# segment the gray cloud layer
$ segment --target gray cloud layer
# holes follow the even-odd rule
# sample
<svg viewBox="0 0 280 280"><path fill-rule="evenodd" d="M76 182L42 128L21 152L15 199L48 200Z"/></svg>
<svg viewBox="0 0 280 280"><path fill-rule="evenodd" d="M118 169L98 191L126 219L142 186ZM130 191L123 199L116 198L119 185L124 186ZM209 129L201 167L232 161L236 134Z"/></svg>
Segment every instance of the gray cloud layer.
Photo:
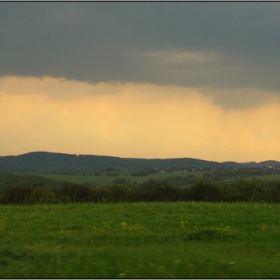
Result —
<svg viewBox="0 0 280 280"><path fill-rule="evenodd" d="M280 81L278 77L280 72L280 40L279 36L280 24L280 4L276 2L263 3L237 2L233 3L219 2L212 3L198 2L164 2L160 3L138 2L86 2L44 3L1 2L0 7L0 34L1 38L0 67L0 75L52 76L86 81L94 83L101 81L142 82L165 85L198 86L208 86L214 88L227 88L254 87L279 92L280 88Z"/></svg>

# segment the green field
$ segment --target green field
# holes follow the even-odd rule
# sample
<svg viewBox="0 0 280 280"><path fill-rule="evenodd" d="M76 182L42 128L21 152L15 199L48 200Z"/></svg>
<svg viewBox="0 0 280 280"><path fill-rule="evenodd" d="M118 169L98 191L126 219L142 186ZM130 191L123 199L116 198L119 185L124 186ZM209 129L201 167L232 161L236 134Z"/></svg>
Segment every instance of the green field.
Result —
<svg viewBox="0 0 280 280"><path fill-rule="evenodd" d="M251 179L253 178L263 180L279 181L280 181L280 174L270 174L272 175L268 175L258 176L250 177L247 179Z"/></svg>
<svg viewBox="0 0 280 280"><path fill-rule="evenodd" d="M142 183L152 179L165 179L171 176L177 176L184 177L189 175L193 175L197 177L197 178L201 178L204 172L202 171L197 171L193 172L189 171L190 172L184 172L178 173L170 172L160 173L160 172L144 176L131 176L131 172L117 172L120 176L106 176L106 172L100 172L103 176L88 175L90 174L81 175L75 174L77 175L63 174L37 174L47 178L54 179L60 181L66 181L79 184L80 183L88 183L92 184L93 183L99 186L109 185L113 183L117 178L123 178L127 180L127 182L134 183L134 182L138 183Z"/></svg>
<svg viewBox="0 0 280 280"><path fill-rule="evenodd" d="M261 203L203 203L181 202L179 203L130 203L108 204L66 204L62 205L0 206L0 278L7 278L280 278L280 205Z"/></svg>
<svg viewBox="0 0 280 280"><path fill-rule="evenodd" d="M102 186L109 185L113 184L116 179L124 178L127 182L125 183L140 184L153 179L157 180L158 179L166 179L169 177L185 177L189 175L193 175L198 179L203 177L204 171L193 171L195 172L190 171L178 173L173 172L169 172L161 173L159 172L144 176L131 176L131 172L117 172L120 176L107 176L105 171L101 172L102 176L98 176L86 174L83 175L79 174L72 175L68 174L37 174L50 179L54 179L58 181L67 181L72 183L81 184L85 183L94 184L98 186ZM271 174L267 175L263 175L249 176L242 177L248 180L257 179L261 180L276 181L280 181L280 174ZM233 181L242 178L238 176L237 177L227 178L223 178L222 181L217 182Z"/></svg>

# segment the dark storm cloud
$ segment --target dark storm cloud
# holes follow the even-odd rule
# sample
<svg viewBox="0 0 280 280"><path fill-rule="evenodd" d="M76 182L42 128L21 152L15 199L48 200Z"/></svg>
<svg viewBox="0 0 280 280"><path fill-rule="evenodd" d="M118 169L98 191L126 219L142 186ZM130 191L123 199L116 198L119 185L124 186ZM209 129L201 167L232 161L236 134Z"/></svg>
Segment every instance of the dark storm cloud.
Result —
<svg viewBox="0 0 280 280"><path fill-rule="evenodd" d="M255 87L275 91L280 90L280 80L278 76L280 69L279 39L280 19L280 4L276 2L265 3L219 2L212 3L198 2L153 3L143 2L138 3L90 2L76 3L70 2L50 3L14 2L0 3L0 34L1 38L0 67L0 75L49 76L88 81L94 83L102 81L140 82L165 85L198 86L208 86L215 88Z"/></svg>

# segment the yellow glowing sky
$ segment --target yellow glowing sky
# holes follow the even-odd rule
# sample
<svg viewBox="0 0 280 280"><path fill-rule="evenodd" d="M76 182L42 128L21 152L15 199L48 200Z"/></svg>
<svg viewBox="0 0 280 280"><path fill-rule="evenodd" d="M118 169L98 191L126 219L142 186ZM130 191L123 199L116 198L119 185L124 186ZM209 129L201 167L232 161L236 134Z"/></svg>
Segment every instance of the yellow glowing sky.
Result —
<svg viewBox="0 0 280 280"><path fill-rule="evenodd" d="M192 88L131 83L119 84L99 83L94 85L82 82L47 77L43 78L8 76L0 78L0 156L15 155L33 151L45 151L78 154L108 155L121 157L162 158L189 157L217 161L261 161L271 159L280 160L280 104L272 93L261 92L248 89L248 96L252 99L262 96L269 96L265 102L241 109L225 109L215 101L213 93L207 95L207 88ZM225 91L219 95L232 93Z"/></svg>

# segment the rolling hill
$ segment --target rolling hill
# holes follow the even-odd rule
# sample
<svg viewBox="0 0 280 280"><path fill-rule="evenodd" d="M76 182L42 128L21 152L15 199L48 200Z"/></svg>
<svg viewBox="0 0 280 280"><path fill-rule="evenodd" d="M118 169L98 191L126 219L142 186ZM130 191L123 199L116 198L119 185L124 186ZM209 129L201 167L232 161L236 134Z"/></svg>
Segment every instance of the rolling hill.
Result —
<svg viewBox="0 0 280 280"><path fill-rule="evenodd" d="M228 161L229 162L217 162L191 158L152 159L134 158L124 158L109 156L85 155L81 155L47 152L32 152L16 156L4 156L0 157L0 172L49 172L61 170L67 171L74 170L101 170L108 167L121 169L136 170L151 168L183 168L181 167L190 168L236 168L257 167L280 166L280 162L271 160L265 161L258 163L253 162L245 163L240 163Z"/></svg>

